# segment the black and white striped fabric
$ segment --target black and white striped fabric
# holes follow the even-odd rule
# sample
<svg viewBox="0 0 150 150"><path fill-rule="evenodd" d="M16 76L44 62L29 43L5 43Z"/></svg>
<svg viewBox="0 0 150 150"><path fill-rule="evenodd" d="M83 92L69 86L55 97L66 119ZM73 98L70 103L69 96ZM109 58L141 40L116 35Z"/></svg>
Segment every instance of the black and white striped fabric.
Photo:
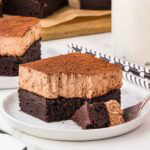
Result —
<svg viewBox="0 0 150 150"><path fill-rule="evenodd" d="M95 51L87 48L82 48L84 47L76 45L72 43L70 44L68 44L68 51L69 53L72 52L86 53L91 54L97 57L98 58L102 58L109 62L114 64L118 64L122 65L123 73L123 78L128 81L139 86L144 88L148 90L150 90L150 69L148 69L142 66L135 64L132 63L125 60L119 59L115 57L114 57L101 53Z"/></svg>
<svg viewBox="0 0 150 150"><path fill-rule="evenodd" d="M123 78L128 81L134 84L139 86L148 90L150 90L150 82L145 80L142 80L144 79L137 76L127 72L123 72Z"/></svg>

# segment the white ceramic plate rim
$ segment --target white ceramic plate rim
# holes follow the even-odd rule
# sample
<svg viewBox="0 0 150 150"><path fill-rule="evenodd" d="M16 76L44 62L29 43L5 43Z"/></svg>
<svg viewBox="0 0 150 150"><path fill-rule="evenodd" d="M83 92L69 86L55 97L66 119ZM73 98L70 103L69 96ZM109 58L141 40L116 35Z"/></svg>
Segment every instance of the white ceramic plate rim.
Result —
<svg viewBox="0 0 150 150"><path fill-rule="evenodd" d="M108 128L110 129L114 129L122 126L126 126L127 125L135 122L139 120L141 119L139 118L143 118L146 117L149 112L149 111L144 112L141 116L129 122L125 123L121 125L119 125L112 127L97 129L82 130L81 128L81 130L65 129L61 129L51 128L41 127L37 125L37 126L26 123L22 121L16 119L10 115L9 115L5 109L5 105L6 101L8 101L12 96L16 95L17 92L15 92L5 98L2 102L1 107L1 111L3 115L11 121L21 125L23 126L27 126L31 128L37 129L38 131L38 129L48 131L53 130L54 132L54 130L58 132L62 131L69 132L91 132L95 131L96 132L102 130L107 130Z"/></svg>

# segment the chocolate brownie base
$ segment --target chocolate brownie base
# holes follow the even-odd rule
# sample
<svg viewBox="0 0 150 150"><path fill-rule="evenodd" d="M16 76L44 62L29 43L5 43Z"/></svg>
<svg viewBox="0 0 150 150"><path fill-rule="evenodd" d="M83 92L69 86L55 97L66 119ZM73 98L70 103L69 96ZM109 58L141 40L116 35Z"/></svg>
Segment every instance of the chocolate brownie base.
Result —
<svg viewBox="0 0 150 150"><path fill-rule="evenodd" d="M0 75L3 76L18 76L19 65L25 63L33 61L40 60L41 56L41 49L40 51L41 46L40 41L35 41L29 48L23 56L19 57L14 57L10 56L12 57L6 56L0 56Z"/></svg>
<svg viewBox="0 0 150 150"><path fill-rule="evenodd" d="M100 97L96 97L91 99L77 98L69 98L67 99L63 97L59 97L58 99L49 99L44 97L28 91L23 89L19 89L19 99L20 103L19 103L21 110L22 111L28 114L47 122L59 121L71 119L71 118L75 111L81 107L84 103L86 101L90 102L88 103L99 102L104 102L112 99L116 99L119 103L120 101L120 97L121 93L120 90L115 90L105 95Z"/></svg>
<svg viewBox="0 0 150 150"><path fill-rule="evenodd" d="M81 7L80 5L81 9L85 9L98 10L110 10L111 8L111 0L80 0L81 5L80 3Z"/></svg>
<svg viewBox="0 0 150 150"><path fill-rule="evenodd" d="M55 11L64 6L67 5L67 0L22 0L24 1L16 0L3 0L3 7L4 13L14 15L27 16L31 16L35 17L42 18L46 17L50 15Z"/></svg>

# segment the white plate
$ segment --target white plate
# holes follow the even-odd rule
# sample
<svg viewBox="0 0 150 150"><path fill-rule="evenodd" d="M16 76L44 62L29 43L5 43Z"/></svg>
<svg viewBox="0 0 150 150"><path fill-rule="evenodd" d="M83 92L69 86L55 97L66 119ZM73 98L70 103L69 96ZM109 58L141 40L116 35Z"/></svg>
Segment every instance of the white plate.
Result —
<svg viewBox="0 0 150 150"><path fill-rule="evenodd" d="M14 88L18 88L18 77L8 77L0 76L0 89L7 89Z"/></svg>
<svg viewBox="0 0 150 150"><path fill-rule="evenodd" d="M2 113L7 120L10 125L15 128L21 131L29 134L35 136L43 138L61 140L77 141L92 140L108 138L116 136L121 135L139 127L144 121L148 115L149 109L149 105L143 110L142 115L138 118L130 122L118 126L106 128L90 130L83 130L70 120L66 121L50 123L45 122L35 118L20 111L19 112L19 107L18 102L19 104L18 96L17 92L13 94L12 94L2 101L1 109ZM123 107L127 107L137 103L143 99L148 93L148 91L144 90L129 83L125 81L124 80L124 85L122 89L122 103Z"/></svg>

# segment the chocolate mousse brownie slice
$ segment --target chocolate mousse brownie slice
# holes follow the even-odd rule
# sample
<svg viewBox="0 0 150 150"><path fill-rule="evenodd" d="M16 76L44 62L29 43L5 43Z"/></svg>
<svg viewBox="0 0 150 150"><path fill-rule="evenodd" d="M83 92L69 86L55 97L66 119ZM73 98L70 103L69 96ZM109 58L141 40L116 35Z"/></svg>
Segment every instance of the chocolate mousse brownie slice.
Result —
<svg viewBox="0 0 150 150"><path fill-rule="evenodd" d="M120 105L116 100L111 100L107 102L105 102L95 103L91 104L87 102L85 102L85 104L73 114L72 119L75 122L84 129L91 129L102 128L122 124L125 122L123 116L123 110L121 110Z"/></svg>
<svg viewBox="0 0 150 150"><path fill-rule="evenodd" d="M13 15L30 16L39 18L43 18L48 16L52 14L52 13L66 5L67 5L68 1L66 0L3 0L4 9L3 7L4 13Z"/></svg>
<svg viewBox="0 0 150 150"><path fill-rule="evenodd" d="M4 18L0 20L0 75L3 76L17 76L18 74L19 65L24 63L33 61L38 60L41 58L41 53L40 46L41 48L40 41L40 27L39 20L35 18L29 17L21 17L17 16L19 17L4 17Z"/></svg>
<svg viewBox="0 0 150 150"><path fill-rule="evenodd" d="M70 119L76 110L80 108L86 100L90 103L97 102L104 102L112 99L116 99L120 103L120 89L122 85L122 71L120 65L116 65L108 63L103 60L96 58L88 54L72 53L71 54L63 55L50 58L39 61L34 62L25 64L19 66L19 81L20 85L19 92L19 98L21 111L22 111L36 117L48 122L64 120Z"/></svg>
<svg viewBox="0 0 150 150"><path fill-rule="evenodd" d="M74 8L83 9L100 10L110 10L111 8L111 0L69 0L69 5Z"/></svg>
<svg viewBox="0 0 150 150"><path fill-rule="evenodd" d="M0 16L1 18L3 13L2 8L2 0L0 0Z"/></svg>

